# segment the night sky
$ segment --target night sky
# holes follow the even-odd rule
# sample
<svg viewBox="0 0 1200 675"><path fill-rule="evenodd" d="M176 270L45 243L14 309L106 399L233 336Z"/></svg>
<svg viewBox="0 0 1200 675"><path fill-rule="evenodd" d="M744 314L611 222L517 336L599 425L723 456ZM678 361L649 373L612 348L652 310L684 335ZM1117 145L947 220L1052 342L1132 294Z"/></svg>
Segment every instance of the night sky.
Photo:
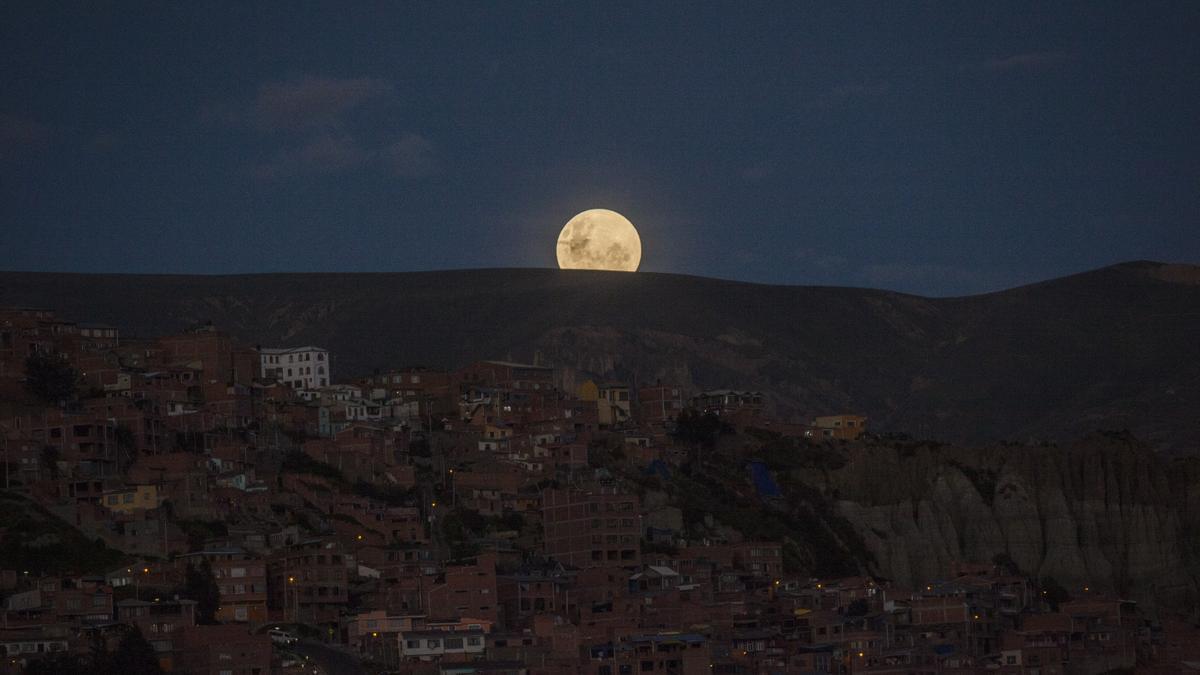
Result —
<svg viewBox="0 0 1200 675"><path fill-rule="evenodd" d="M39 1L0 5L0 269L41 271L223 273L279 271L404 271L488 267L554 267L557 231L575 213L594 206L620 211L638 226L646 249L642 269L774 283L873 286L940 296L990 291L1137 258L1200 263L1200 3L820 3L486 3L478 5L329 3L95 3L49 7Z"/></svg>

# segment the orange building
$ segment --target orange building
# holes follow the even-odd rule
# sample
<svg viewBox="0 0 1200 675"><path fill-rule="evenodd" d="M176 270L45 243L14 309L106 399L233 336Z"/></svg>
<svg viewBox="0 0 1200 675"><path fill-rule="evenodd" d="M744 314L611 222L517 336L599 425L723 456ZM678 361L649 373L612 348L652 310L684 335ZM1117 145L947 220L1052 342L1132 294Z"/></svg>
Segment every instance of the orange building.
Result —
<svg viewBox="0 0 1200 675"><path fill-rule="evenodd" d="M815 418L814 425L821 438L827 438L845 440L856 440L865 432L867 420L866 416L850 414L839 414L841 415L820 416Z"/></svg>

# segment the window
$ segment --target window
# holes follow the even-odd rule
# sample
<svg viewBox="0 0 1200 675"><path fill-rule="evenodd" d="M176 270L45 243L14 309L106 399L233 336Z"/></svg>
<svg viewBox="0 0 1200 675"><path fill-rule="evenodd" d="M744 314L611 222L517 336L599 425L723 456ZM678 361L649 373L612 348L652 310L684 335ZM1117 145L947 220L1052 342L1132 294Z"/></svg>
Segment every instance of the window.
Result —
<svg viewBox="0 0 1200 675"><path fill-rule="evenodd" d="M441 644L439 639L428 639L427 642L427 647L431 649L435 649L440 648Z"/></svg>
<svg viewBox="0 0 1200 675"><path fill-rule="evenodd" d="M482 642L481 638L476 636L472 636L467 638L467 644L470 646L480 646Z"/></svg>
<svg viewBox="0 0 1200 675"><path fill-rule="evenodd" d="M449 650L453 649L460 650L463 648L463 638L445 638L445 649Z"/></svg>

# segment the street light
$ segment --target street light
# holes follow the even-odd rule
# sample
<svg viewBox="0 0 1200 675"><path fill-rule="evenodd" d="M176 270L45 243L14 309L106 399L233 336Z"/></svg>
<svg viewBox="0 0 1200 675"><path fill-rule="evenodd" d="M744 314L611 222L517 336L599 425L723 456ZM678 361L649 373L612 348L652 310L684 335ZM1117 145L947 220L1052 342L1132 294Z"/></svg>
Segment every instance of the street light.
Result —
<svg viewBox="0 0 1200 675"><path fill-rule="evenodd" d="M298 599L296 596L295 590L293 590L292 617L293 622L296 621L296 617L298 613ZM297 579L293 576L289 576L287 580L289 584L294 585ZM285 588L285 613L287 608L287 592Z"/></svg>

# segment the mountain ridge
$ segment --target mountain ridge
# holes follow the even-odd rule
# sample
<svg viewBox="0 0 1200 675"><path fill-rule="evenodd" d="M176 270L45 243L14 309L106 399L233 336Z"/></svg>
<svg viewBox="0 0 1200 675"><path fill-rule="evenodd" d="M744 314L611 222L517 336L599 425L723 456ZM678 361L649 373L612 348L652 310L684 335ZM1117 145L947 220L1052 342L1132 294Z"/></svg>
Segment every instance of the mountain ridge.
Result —
<svg viewBox="0 0 1200 675"><path fill-rule="evenodd" d="M320 343L335 353L335 377L369 373L373 368L417 364L449 369L478 359L511 356L639 382L661 380L695 388L731 387L764 390L784 416L858 409L872 417L873 427L962 442L1033 438L1067 439L1101 428L1129 428L1159 449L1192 452L1200 441L1200 425L1188 411L1200 405L1200 363L1190 347L1200 336L1200 268L1188 265L1133 261L980 295L932 298L884 290L826 286L784 286L661 273L612 273L509 268L388 273L272 273L233 275L145 275L0 272L0 304L46 307L73 321L113 323L129 335L150 336L178 331L209 320L250 344Z"/></svg>

